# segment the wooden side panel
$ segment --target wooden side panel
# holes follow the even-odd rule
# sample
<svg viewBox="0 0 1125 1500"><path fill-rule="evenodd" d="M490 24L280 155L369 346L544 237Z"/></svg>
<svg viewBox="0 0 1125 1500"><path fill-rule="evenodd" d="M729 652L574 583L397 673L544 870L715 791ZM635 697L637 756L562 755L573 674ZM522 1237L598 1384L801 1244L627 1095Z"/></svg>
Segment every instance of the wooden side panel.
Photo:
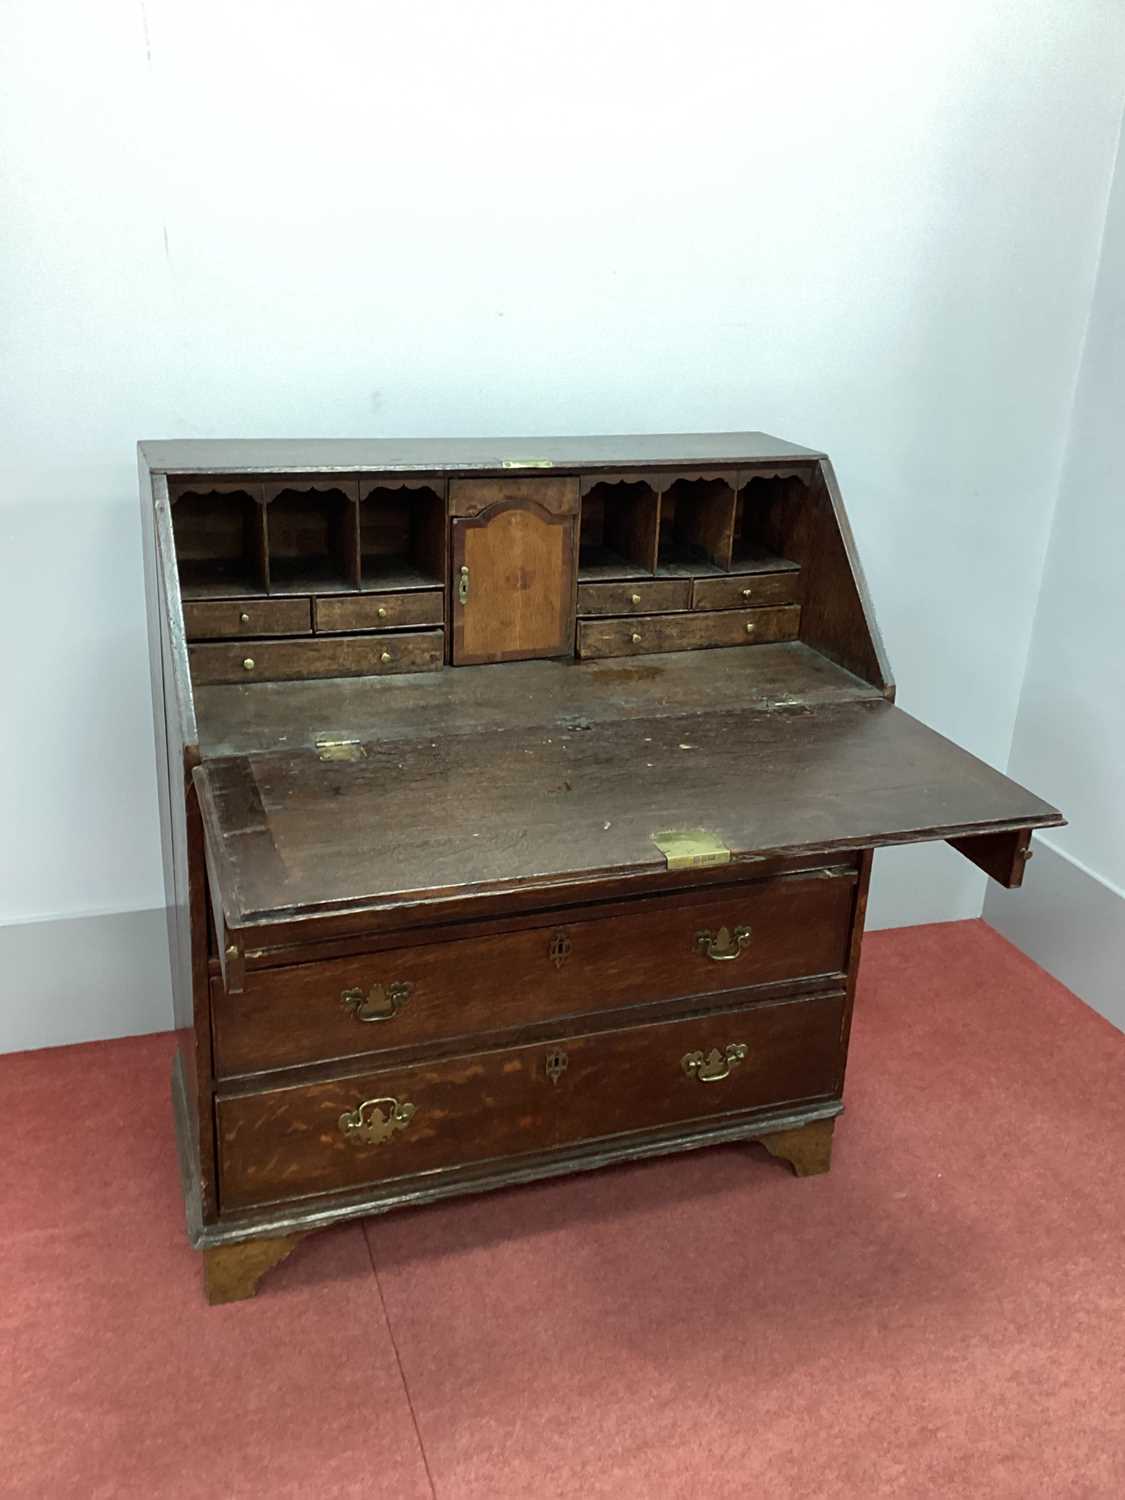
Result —
<svg viewBox="0 0 1125 1500"><path fill-rule="evenodd" d="M774 552L801 565L804 585L800 639L893 698L893 681L832 468L828 460L821 461L808 488L796 478L776 488L765 512L757 517L760 536Z"/></svg>
<svg viewBox="0 0 1125 1500"><path fill-rule="evenodd" d="M207 973L207 939L206 888L202 827L192 775L199 758L166 481L158 476L150 492L142 481L149 636L154 659L153 686L162 836L174 1017L185 1067L191 1140L184 1143L184 1153L197 1178L203 1223L214 1222L218 1209L213 1127L210 1000ZM154 666L159 659L159 682Z"/></svg>
<svg viewBox="0 0 1125 1500"><path fill-rule="evenodd" d="M577 528L577 515L552 514L530 501L506 501L474 517L453 521L453 660L457 665L571 655L574 648Z"/></svg>

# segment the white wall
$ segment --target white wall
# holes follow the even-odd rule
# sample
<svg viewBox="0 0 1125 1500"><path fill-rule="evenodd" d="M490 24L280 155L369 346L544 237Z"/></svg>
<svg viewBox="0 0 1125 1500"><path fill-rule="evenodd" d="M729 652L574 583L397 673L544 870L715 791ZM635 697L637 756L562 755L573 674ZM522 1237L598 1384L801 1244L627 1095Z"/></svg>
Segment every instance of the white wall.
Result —
<svg viewBox="0 0 1125 1500"><path fill-rule="evenodd" d="M8 0L1 57L10 249L3 263L3 637L0 922L153 909L162 901L149 736L132 444L141 437L571 432L758 427L828 449L836 461L907 708L997 764L1007 753L1096 261L1125 73L1125 13L1105 0L942 0L938 3L539 3L390 0L334 4ZM983 879L949 850L881 855L872 917L879 924L978 914ZM0 1008L0 1049L6 1012L42 1004L33 980ZM123 1027L108 987L101 1031Z"/></svg>
<svg viewBox="0 0 1125 1500"><path fill-rule="evenodd" d="M999 893L985 905L990 920L1125 1030L1125 452L1125 124L1123 130L1059 497L1053 524L1009 764L1011 775L1033 786L1063 809L1071 823L1040 838L1048 857L1029 870L1026 902Z"/></svg>

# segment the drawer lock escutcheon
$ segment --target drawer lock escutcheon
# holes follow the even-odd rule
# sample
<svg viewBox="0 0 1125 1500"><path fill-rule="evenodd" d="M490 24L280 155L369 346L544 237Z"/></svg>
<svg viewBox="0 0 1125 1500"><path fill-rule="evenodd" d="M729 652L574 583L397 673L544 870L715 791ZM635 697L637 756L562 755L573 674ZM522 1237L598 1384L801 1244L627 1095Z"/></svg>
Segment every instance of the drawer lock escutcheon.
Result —
<svg viewBox="0 0 1125 1500"><path fill-rule="evenodd" d="M732 932L723 925L716 933L706 929L696 933L696 946L706 957L715 961L734 961L748 945L751 939L751 928L747 926L737 926Z"/></svg>
<svg viewBox="0 0 1125 1500"><path fill-rule="evenodd" d="M569 957L572 951L572 943L564 930L558 930L551 937L548 952L550 960L556 968L560 969Z"/></svg>
<svg viewBox="0 0 1125 1500"><path fill-rule="evenodd" d="M468 566L461 566L459 571L458 586L458 595L459 603L463 606L467 605L469 599L470 581L470 572Z"/></svg>
<svg viewBox="0 0 1125 1500"><path fill-rule="evenodd" d="M339 1129L345 1138L356 1145L380 1145L389 1141L397 1131L405 1130L416 1113L416 1105L389 1096L363 1101L352 1111L345 1111L339 1118Z"/></svg>
<svg viewBox="0 0 1125 1500"><path fill-rule="evenodd" d="M545 1061L545 1071L549 1080L556 1085L566 1071L568 1064L568 1055L563 1049L553 1049L547 1053Z"/></svg>
<svg viewBox="0 0 1125 1500"><path fill-rule="evenodd" d="M411 982L398 981L388 984L374 983L366 993L361 987L345 989L341 994L341 1003L348 1009L352 1010L357 1020L365 1023L386 1021L394 1018L409 999L413 989Z"/></svg>
<svg viewBox="0 0 1125 1500"><path fill-rule="evenodd" d="M723 1051L713 1048L706 1054L701 1051L691 1052L683 1057L681 1065L686 1075L704 1083L725 1079L747 1057L748 1047L743 1042L729 1043Z"/></svg>

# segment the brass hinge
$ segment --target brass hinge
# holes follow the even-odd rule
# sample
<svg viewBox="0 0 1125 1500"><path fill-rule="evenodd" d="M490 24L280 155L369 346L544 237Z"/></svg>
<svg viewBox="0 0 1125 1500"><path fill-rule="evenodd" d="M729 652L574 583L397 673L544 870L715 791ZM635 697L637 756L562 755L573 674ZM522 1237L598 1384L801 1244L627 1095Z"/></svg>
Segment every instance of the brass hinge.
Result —
<svg viewBox="0 0 1125 1500"><path fill-rule="evenodd" d="M315 742L319 757L322 761L332 761L353 762L366 758L366 749L357 739L320 739Z"/></svg>
<svg viewBox="0 0 1125 1500"><path fill-rule="evenodd" d="M729 863L732 858L731 850L715 834L703 829L683 829L657 832L652 837L654 843L664 856L668 870L704 867Z"/></svg>

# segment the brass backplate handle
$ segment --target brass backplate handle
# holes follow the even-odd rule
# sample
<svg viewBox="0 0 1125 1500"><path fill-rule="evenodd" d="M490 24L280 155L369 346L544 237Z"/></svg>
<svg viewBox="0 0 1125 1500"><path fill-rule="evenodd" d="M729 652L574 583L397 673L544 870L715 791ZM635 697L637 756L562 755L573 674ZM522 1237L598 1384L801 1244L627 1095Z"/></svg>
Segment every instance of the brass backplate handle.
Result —
<svg viewBox="0 0 1125 1500"><path fill-rule="evenodd" d="M461 605L463 606L467 605L469 597L470 579L470 572L468 566L464 565L460 567L458 583L458 598Z"/></svg>
<svg viewBox="0 0 1125 1500"><path fill-rule="evenodd" d="M394 1018L409 999L414 985L405 981L396 981L389 984L374 983L366 993L361 987L345 989L341 994L341 1003L355 1014L356 1019L365 1023L386 1021Z"/></svg>
<svg viewBox="0 0 1125 1500"><path fill-rule="evenodd" d="M747 926L737 926L732 932L724 926L714 933L709 930L698 931L696 935L696 946L706 957L715 961L734 961L751 941L751 928Z"/></svg>
<svg viewBox="0 0 1125 1500"><path fill-rule="evenodd" d="M704 1083L725 1079L747 1056L748 1048L745 1043L729 1043L723 1051L713 1047L706 1055L700 1051L688 1053L683 1057L681 1065L685 1074Z"/></svg>
<svg viewBox="0 0 1125 1500"><path fill-rule="evenodd" d="M339 1118L339 1129L346 1139L357 1145L380 1145L389 1141L395 1133L406 1128L415 1114L416 1105L389 1096L362 1101L353 1111L345 1111Z"/></svg>

